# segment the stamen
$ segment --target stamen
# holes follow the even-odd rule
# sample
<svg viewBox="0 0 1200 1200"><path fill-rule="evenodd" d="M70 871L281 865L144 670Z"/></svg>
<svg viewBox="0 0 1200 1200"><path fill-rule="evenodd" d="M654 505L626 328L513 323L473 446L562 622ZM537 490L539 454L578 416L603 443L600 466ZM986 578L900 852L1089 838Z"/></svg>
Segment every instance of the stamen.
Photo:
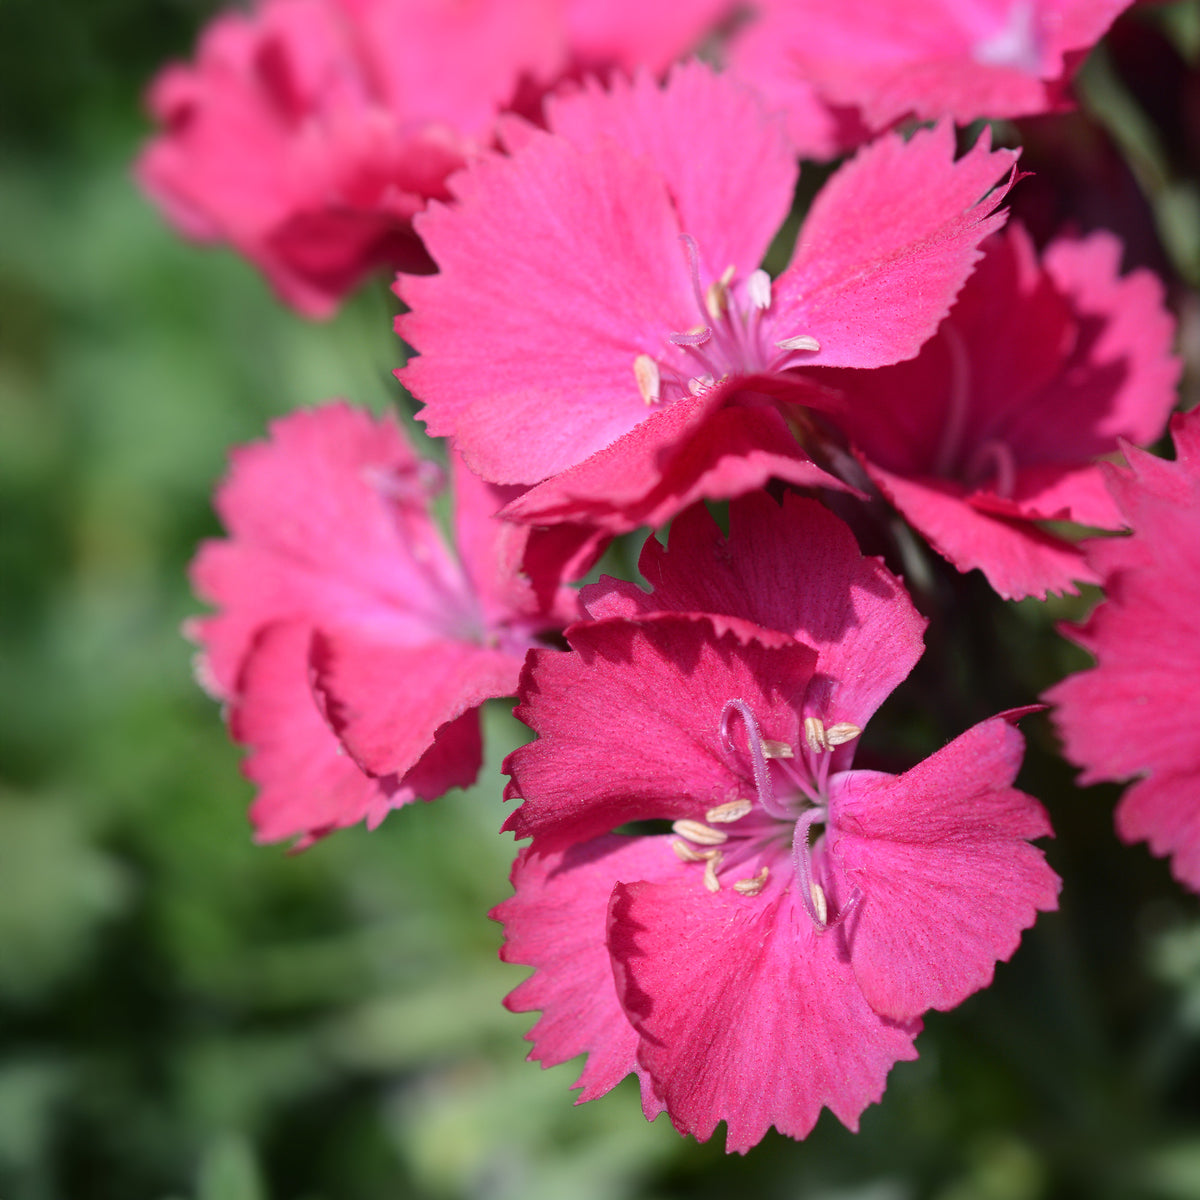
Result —
<svg viewBox="0 0 1200 1200"><path fill-rule="evenodd" d="M973 455L966 469L966 483L985 482L988 474L994 472L995 479L993 489L996 495L1002 498L1011 498L1014 491L1017 466L1012 449L1007 443L996 439L989 439L981 444Z"/></svg>
<svg viewBox="0 0 1200 1200"><path fill-rule="evenodd" d="M714 855L720 852L711 849L703 851L698 850L687 842L679 840L673 840L671 844L673 850L678 858L685 863L689 863L706 861Z"/></svg>
<svg viewBox="0 0 1200 1200"><path fill-rule="evenodd" d="M656 361L647 354L643 353L636 356L634 362L634 372L638 387L643 399L647 405L655 403L661 398L661 376L659 367Z"/></svg>
<svg viewBox="0 0 1200 1200"><path fill-rule="evenodd" d="M829 750L829 743L824 725L820 718L810 716L804 719L804 733L806 745L812 752L817 753Z"/></svg>
<svg viewBox="0 0 1200 1200"><path fill-rule="evenodd" d="M672 828L676 834L696 844L710 846L720 845L728 840L728 835L720 830L714 829L700 822L688 819L682 819L674 822Z"/></svg>
<svg viewBox="0 0 1200 1200"><path fill-rule="evenodd" d="M711 338L711 331L707 326L699 325L685 332L679 333L671 333L669 339L674 345L695 347L702 345Z"/></svg>
<svg viewBox="0 0 1200 1200"><path fill-rule="evenodd" d="M766 739L762 743L764 756L769 759L792 759L794 755L794 750L788 743Z"/></svg>
<svg viewBox="0 0 1200 1200"><path fill-rule="evenodd" d="M716 872L723 855L718 851L714 851L705 864L703 879L704 885L709 891L714 893L720 891L720 884Z"/></svg>
<svg viewBox="0 0 1200 1200"><path fill-rule="evenodd" d="M745 799L739 799L708 809L704 818L711 824L733 823L752 812L753 802Z"/></svg>
<svg viewBox="0 0 1200 1200"><path fill-rule="evenodd" d="M696 241L690 234L680 233L680 240L684 247L688 260L690 279L697 307L700 312L708 311L700 285L698 247Z"/></svg>
<svg viewBox="0 0 1200 1200"><path fill-rule="evenodd" d="M800 889L801 898L818 932L822 932L827 928L828 906L824 893L813 877L810 848L807 840L812 825L825 819L827 814L824 808L816 807L806 811L796 822L793 838L793 862Z"/></svg>
<svg viewBox="0 0 1200 1200"><path fill-rule="evenodd" d="M819 884L814 881L811 885L811 895L817 914L816 920L819 928L827 926L828 906L824 891Z"/></svg>
<svg viewBox="0 0 1200 1200"><path fill-rule="evenodd" d="M829 747L833 748L847 743L860 736L862 731L860 727L848 722L839 722L825 729L825 739Z"/></svg>
<svg viewBox="0 0 1200 1200"><path fill-rule="evenodd" d="M766 310L771 306L772 298L771 279L766 271L760 268L752 271L747 280L747 291L750 301L757 310Z"/></svg>
<svg viewBox="0 0 1200 1200"><path fill-rule="evenodd" d="M705 294L705 309L714 321L718 321L727 313L729 305L728 288L719 279L710 284Z"/></svg>
<svg viewBox="0 0 1200 1200"><path fill-rule="evenodd" d="M742 895L751 896L757 895L763 890L769 876L769 867L764 865L755 877L738 880L733 885L734 890Z"/></svg>
<svg viewBox="0 0 1200 1200"><path fill-rule="evenodd" d="M775 344L778 348L791 351L796 350L816 352L820 350L820 343L813 337L809 335L799 335L794 337L776 341Z"/></svg>
<svg viewBox="0 0 1200 1200"><path fill-rule="evenodd" d="M727 267L718 280L714 281L707 290L705 297L707 311L714 321L719 321L727 313L729 306L729 287L737 268L732 264Z"/></svg>
<svg viewBox="0 0 1200 1200"><path fill-rule="evenodd" d="M758 800L768 814L787 820L791 815L785 806L778 804L774 797L767 760L763 751L763 744L756 721L751 710L743 699L731 699L724 705L720 725L720 736L727 749L732 750L733 744L730 735L731 716L735 712L740 714L746 727L749 751Z"/></svg>
<svg viewBox="0 0 1200 1200"><path fill-rule="evenodd" d="M706 376L693 378L688 381L688 386L689 392L693 395L699 395L714 385L714 381L712 375L704 375Z"/></svg>

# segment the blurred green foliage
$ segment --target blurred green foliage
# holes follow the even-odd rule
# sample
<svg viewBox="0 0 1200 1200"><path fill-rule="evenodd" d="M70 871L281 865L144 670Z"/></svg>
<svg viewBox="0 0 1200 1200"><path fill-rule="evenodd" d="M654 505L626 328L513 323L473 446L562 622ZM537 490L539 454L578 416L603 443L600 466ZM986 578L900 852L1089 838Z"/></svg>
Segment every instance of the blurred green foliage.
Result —
<svg viewBox="0 0 1200 1200"><path fill-rule="evenodd" d="M522 974L496 961L499 932L484 913L506 895L511 842L494 834L502 818L498 761L521 733L499 704L488 710L489 764L477 789L393 815L378 832L346 831L300 856L252 845L244 813L250 796L214 705L195 688L179 624L196 609L184 573L197 540L219 532L208 501L230 445L261 436L269 416L340 393L378 408L398 399L389 371L398 358L382 290L364 291L333 323L309 326L277 306L253 271L227 253L195 251L169 234L130 182L129 163L144 132L137 95L155 64L186 51L207 7L178 0L2 0L0 29L0 678L0 1196L5 1200L558 1200L731 1196L827 1200L1038 1200L1053 1197L1200 1197L1200 928L1195 905L1142 850L1118 847L1110 829L1112 790L1074 791L1044 721L1034 721L1027 787L1047 800L1060 838L1049 854L1066 880L1062 913L1041 921L991 990L928 1022L918 1063L902 1064L856 1138L827 1116L804 1146L772 1136L745 1160L679 1139L664 1120L646 1126L631 1085L580 1109L570 1105L571 1066L544 1073L522 1061L529 1017L508 1015L499 1002ZM936 663L896 701L898 715L938 707L938 687L1021 703L1083 660L1054 633L1053 620L1080 607L1026 605L1003 611L977 586L972 594L988 624L962 631L987 653Z"/></svg>

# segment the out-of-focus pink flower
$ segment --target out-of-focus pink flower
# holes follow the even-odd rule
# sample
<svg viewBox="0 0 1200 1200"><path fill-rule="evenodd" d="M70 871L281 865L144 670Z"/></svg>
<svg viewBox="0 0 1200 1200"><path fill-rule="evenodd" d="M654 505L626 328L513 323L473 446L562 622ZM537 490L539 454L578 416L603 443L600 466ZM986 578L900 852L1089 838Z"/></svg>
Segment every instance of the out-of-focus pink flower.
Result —
<svg viewBox="0 0 1200 1200"><path fill-rule="evenodd" d="M1055 519L1114 530L1123 524L1093 460L1118 449L1119 438L1145 444L1160 436L1174 403L1180 364L1170 351L1175 324L1163 304L1162 286L1147 270L1120 276L1121 244L1109 234L1055 240L1039 260L1025 230L1015 226L985 243L985 254L949 315L915 360L874 371L813 372L814 378L831 389L829 415L850 440L870 478L934 547L962 571L979 568L999 594L1009 599L1075 589L1073 580L1097 581L1077 547L1036 524Z"/></svg>
<svg viewBox="0 0 1200 1200"><path fill-rule="evenodd" d="M746 1151L773 1125L790 1136L805 1137L826 1105L849 1127L881 1095L892 1064L916 1056L912 1042L926 1009L948 1009L991 980L995 961L1009 957L1038 910L1055 908L1058 880L1027 840L1051 832L1040 805L1011 786L1023 753L1020 735L1003 717L982 722L903 776L852 769L853 746L872 713L920 655L922 623L897 580L876 561L862 558L847 528L813 502L787 498L782 508L762 494L733 501L728 541L703 509L679 517L668 550L648 547L643 561L654 592L603 580L588 595L594 619L567 630L574 654L533 653L525 670L517 712L539 736L509 757L510 795L524 799L505 827L532 840L513 867L514 896L495 911L507 930L504 958L536 967L509 999L510 1008L544 1012L531 1034L536 1056L549 1065L586 1052L582 1100L600 1094L636 1070L648 1117L665 1108L678 1129L704 1139L725 1119L728 1150ZM622 836L622 825L643 820L673 821L673 835Z"/></svg>
<svg viewBox="0 0 1200 1200"><path fill-rule="evenodd" d="M800 147L814 157L830 157L854 143L856 117L861 131L882 131L906 116L928 121L949 117L958 122L1038 114L1064 106L1070 76L1129 0L860 0L830 4L822 0L758 0L753 17L728 48L731 70L758 85L771 102L788 113Z"/></svg>
<svg viewBox="0 0 1200 1200"><path fill-rule="evenodd" d="M259 0L251 12L222 14L205 30L193 65L171 65L154 81L148 103L162 130L143 153L136 170L143 185L182 232L199 240L229 242L262 270L283 299L308 317L326 317L365 274L379 267L428 270L429 260L412 229L412 219L431 197L447 198L446 176L494 141L497 116L513 104L535 108L542 91L561 77L588 69L626 69L645 62L658 72L700 40L730 9L729 0L697 0L662 7L577 0Z"/></svg>
<svg viewBox="0 0 1200 1200"><path fill-rule="evenodd" d="M364 819L375 826L391 808L473 782L481 759L477 706L487 698L514 693L525 652L538 633L569 620L576 601L546 574L563 564L563 552L539 555L539 577L531 577L530 531L492 519L506 497L454 464L455 521L460 558L449 553L428 508L440 472L414 454L395 424L338 403L277 420L269 441L239 448L215 502L231 537L203 544L192 568L194 585L219 611L191 622L189 631L200 643L199 677L228 707L232 734L252 748L245 771L260 787L251 816L260 841L296 836L305 841Z"/></svg>
<svg viewBox="0 0 1200 1200"><path fill-rule="evenodd" d="M453 436L472 468L493 482L538 484L506 511L514 518L542 523L579 518L615 531L661 522L696 499L726 497L752 490L773 474L799 484L842 485L810 460L778 406L804 387L795 369L815 365L874 367L913 357L944 317L976 260L978 243L1004 220L995 210L1015 155L980 144L956 162L948 124L905 141L891 135L868 147L830 179L808 214L791 264L773 282L758 265L790 206L796 168L788 139L751 92L697 64L676 69L663 89L646 76L603 93L593 87L549 106L550 132L526 131L513 157L482 160L456 179L458 206L432 205L417 225L441 271L436 277L402 277L397 289L414 311L397 319L397 331L421 352L398 374L424 403L430 433Z"/></svg>
<svg viewBox="0 0 1200 1200"><path fill-rule="evenodd" d="M1177 455L1173 463L1127 446L1130 469L1107 468L1108 483L1131 536L1088 542L1089 557L1103 581L1106 597L1084 626L1067 632L1096 657L1097 666L1067 678L1048 692L1069 760L1084 768L1081 783L1138 779L1124 794L1116 813L1117 831L1126 842L1146 840L1155 854L1169 856L1176 879L1200 892L1200 739L1194 713L1200 678L1200 412L1177 416L1171 424Z"/></svg>

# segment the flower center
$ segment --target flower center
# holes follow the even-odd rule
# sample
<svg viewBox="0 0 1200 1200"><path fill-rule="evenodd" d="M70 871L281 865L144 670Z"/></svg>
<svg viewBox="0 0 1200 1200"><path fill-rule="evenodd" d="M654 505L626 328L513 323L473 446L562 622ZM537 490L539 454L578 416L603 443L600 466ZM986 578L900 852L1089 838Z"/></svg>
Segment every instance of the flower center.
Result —
<svg viewBox="0 0 1200 1200"><path fill-rule="evenodd" d="M821 348L817 340L806 333L775 341L768 314L773 302L770 276L759 267L740 281L732 264L706 288L701 287L698 248L691 234L679 235L685 251L699 322L688 331L672 333L669 340L676 351L667 350L657 358L643 352L635 357L633 368L639 391L647 404L674 400L685 394L697 394L728 377L772 374L800 365Z"/></svg>
<svg viewBox="0 0 1200 1200"><path fill-rule="evenodd" d="M704 885L714 893L722 887L721 875L740 875L731 886L741 895L756 896L766 886L771 868L760 860L777 856L790 836L792 868L802 901L818 932L842 922L858 899L855 893L831 919L826 890L817 877L810 837L813 827L828 819L827 790L832 750L856 738L862 731L847 721L827 726L819 717L809 715L803 720L803 744L796 749L787 743L763 738L751 707L741 699L730 699L723 709L720 726L721 741L728 753L737 753L739 742L734 729L739 719L744 731L754 799L738 798L706 810L704 821L679 820L672 827L679 839L672 843L676 855L685 863L704 863ZM753 874L743 874L752 864L758 868Z"/></svg>

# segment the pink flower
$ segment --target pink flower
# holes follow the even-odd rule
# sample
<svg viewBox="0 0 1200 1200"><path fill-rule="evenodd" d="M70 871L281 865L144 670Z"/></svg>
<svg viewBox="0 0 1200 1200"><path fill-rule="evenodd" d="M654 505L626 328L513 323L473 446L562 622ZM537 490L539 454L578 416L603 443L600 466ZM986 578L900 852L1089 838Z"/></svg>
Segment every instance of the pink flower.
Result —
<svg viewBox="0 0 1200 1200"><path fill-rule="evenodd" d="M1084 768L1082 784L1138 778L1126 791L1116 812L1117 832L1127 842L1146 840L1155 854L1169 856L1175 877L1200 892L1200 741L1193 712L1200 673L1200 413L1176 416L1171 424L1177 459L1171 463L1130 447L1126 449L1131 469L1108 468L1106 479L1132 535L1088 542L1089 558L1103 579L1106 597L1085 625L1070 634L1096 657L1097 666L1067 678L1048 692L1069 760Z"/></svg>
<svg viewBox="0 0 1200 1200"><path fill-rule="evenodd" d="M150 90L149 106L163 130L144 152L137 168L142 184L181 231L194 239L229 242L261 269L284 300L309 317L327 317L364 275L379 267L427 270L431 264L411 223L430 198L449 198L445 177L494 141L498 115L514 106L535 112L542 92L567 74L648 65L657 73L694 46L731 10L731 0L688 0L668 6L569 0L260 0L249 13L220 15L204 33L194 65L173 65L162 72Z"/></svg>
<svg viewBox="0 0 1200 1200"><path fill-rule="evenodd" d="M915 360L874 371L813 372L816 381L830 388L827 413L850 440L871 480L939 552L963 572L978 567L1003 597L1045 596L1047 590L1075 592L1073 580L1097 581L1078 548L1037 524L1058 519L1115 530L1122 522L1093 459L1117 451L1119 438L1145 444L1159 437L1174 403L1180 364L1170 351L1174 328L1158 280L1144 269L1120 276L1121 243L1107 233L1055 240L1039 261L1024 229L1013 227L985 243L985 256L941 327Z"/></svg>
<svg viewBox="0 0 1200 1200"><path fill-rule="evenodd" d="M948 124L907 141L890 136L869 147L830 180L809 212L792 262L774 282L758 266L790 206L796 171L792 151L779 123L765 117L755 95L696 63L674 71L664 89L644 75L605 94L593 87L548 106L549 132L526 131L512 157L480 160L454 181L458 206L432 205L416 224L441 272L434 277L402 277L397 289L414 311L397 319L397 331L421 352L398 375L427 404L422 416L432 434L453 436L472 469L494 482L539 484L506 511L510 517L540 523L581 518L615 531L663 521L695 499L740 495L774 475L798 484L842 485L808 458L779 404L805 392L795 369L815 365L876 367L914 356L941 321L976 260L978 242L1004 220L994 209L1015 156L980 144L956 163Z"/></svg>
<svg viewBox="0 0 1200 1200"><path fill-rule="evenodd" d="M906 117L935 121L948 116L963 125L976 119L1032 115L1063 107L1071 74L1130 0L972 0L968 3L939 0L852 0L834 5L818 0L758 0L756 16L729 48L731 70L756 83L770 100L789 112L807 151L826 158L845 146L848 118L856 114L868 130L879 131ZM825 142L821 140L821 109L825 107Z"/></svg>
<svg viewBox="0 0 1200 1200"><path fill-rule="evenodd" d="M393 422L336 403L275 421L270 441L238 449L215 502L231 537L203 544L192 567L195 587L219 612L193 621L189 630L202 646L199 675L213 693L228 703L231 733L252 748L245 769L260 791L250 814L260 841L299 836L303 843L364 818L374 827L391 808L473 782L480 762L479 703L514 692L524 655L538 633L568 620L574 598L556 589L568 542L530 554L530 532L491 519L503 497L456 465L454 475L459 562L447 551L429 510L438 468L416 457Z"/></svg>
<svg viewBox="0 0 1200 1200"><path fill-rule="evenodd" d="M588 597L593 619L567 630L573 654L533 653L525 671L517 712L539 737L509 757L510 794L524 799L505 827L532 840L513 867L514 896L495 911L506 928L505 960L533 965L536 972L509 997L510 1008L544 1012L531 1034L535 1056L550 1064L587 1052L581 1100L601 1094L631 1070L638 1072L647 1116L665 1108L678 1129L706 1140L725 1119L728 1150L746 1151L773 1125L790 1136L805 1137L826 1105L852 1129L866 1105L879 1099L892 1064L916 1056L912 1043L926 1009L952 1007L990 981L996 960L1008 958L1038 911L1055 908L1058 881L1028 840L1051 832L1039 804L1011 786L1022 756L1022 738L1004 717L982 722L903 776L852 768L853 746L874 710L920 656L922 623L897 580L875 560L861 558L847 528L814 503L788 497L782 509L761 493L733 502L728 541L701 508L675 521L669 552L649 542L642 562L654 592L603 582ZM621 836L622 825L671 820L674 835Z"/></svg>
<svg viewBox="0 0 1200 1200"><path fill-rule="evenodd" d="M148 102L163 131L145 150L137 169L142 183L181 231L194 238L229 242L263 270L282 298L307 316L326 317L364 274L381 265L419 268L428 262L410 224L430 196L446 196L445 176L492 138L494 120L525 74L544 80L559 67L562 51L556 0L475 0L451 5L432 0L262 0L249 16L230 12L214 20L201 41L195 65L168 66L155 81Z"/></svg>

